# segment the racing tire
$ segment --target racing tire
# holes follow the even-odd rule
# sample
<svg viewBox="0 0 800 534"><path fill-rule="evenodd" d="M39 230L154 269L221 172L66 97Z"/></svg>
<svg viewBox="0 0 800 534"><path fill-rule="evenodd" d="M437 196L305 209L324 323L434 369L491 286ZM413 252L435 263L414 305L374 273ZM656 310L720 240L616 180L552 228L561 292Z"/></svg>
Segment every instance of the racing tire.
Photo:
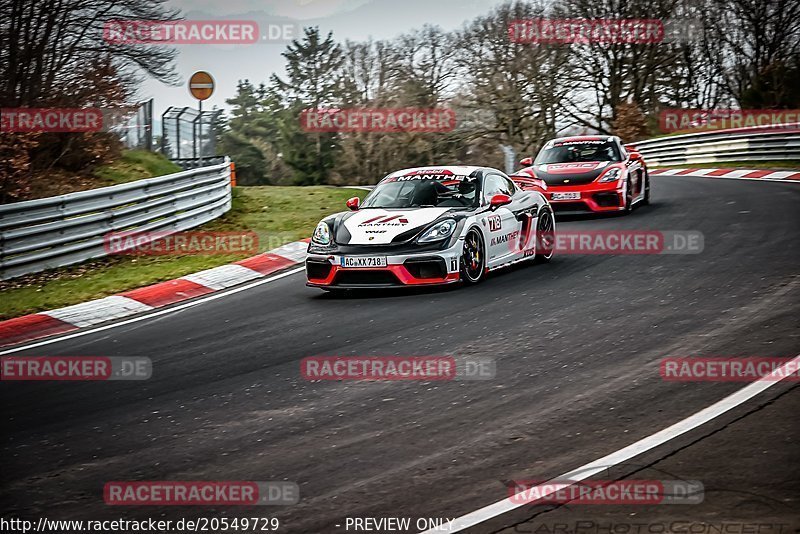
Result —
<svg viewBox="0 0 800 534"><path fill-rule="evenodd" d="M650 205L650 181L649 174L645 171L643 175L644 183L644 196L641 202L642 205Z"/></svg>
<svg viewBox="0 0 800 534"><path fill-rule="evenodd" d="M629 214L632 212L633 196L632 184L629 176L626 181L625 196L625 204L621 214Z"/></svg>
<svg viewBox="0 0 800 534"><path fill-rule="evenodd" d="M553 257L555 249L555 223L552 211L548 209L543 209L539 214L537 222L536 237L536 252L534 262L538 264L549 262ZM540 245L542 248L540 253Z"/></svg>
<svg viewBox="0 0 800 534"><path fill-rule="evenodd" d="M465 237L460 260L460 277L464 284L468 285L480 283L484 279L486 260L485 246L480 231L475 228L471 228Z"/></svg>

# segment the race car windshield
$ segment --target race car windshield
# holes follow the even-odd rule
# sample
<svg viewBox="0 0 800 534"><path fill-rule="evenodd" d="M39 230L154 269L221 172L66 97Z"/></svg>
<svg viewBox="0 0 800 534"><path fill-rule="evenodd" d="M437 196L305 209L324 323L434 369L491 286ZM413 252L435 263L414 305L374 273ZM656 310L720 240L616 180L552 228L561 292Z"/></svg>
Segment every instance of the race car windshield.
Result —
<svg viewBox="0 0 800 534"><path fill-rule="evenodd" d="M476 199L477 182L473 179L463 178L459 180L451 179L440 180L420 179L414 179L382 182L378 184L373 192L369 194L360 208L402 208L425 207L471 207L475 205Z"/></svg>
<svg viewBox="0 0 800 534"><path fill-rule="evenodd" d="M617 162L622 160L618 149L615 143L608 141L588 141L587 142L557 143L551 145L545 146L539 153L535 161L536 165L543 164L547 164L581 162L595 162L602 161Z"/></svg>

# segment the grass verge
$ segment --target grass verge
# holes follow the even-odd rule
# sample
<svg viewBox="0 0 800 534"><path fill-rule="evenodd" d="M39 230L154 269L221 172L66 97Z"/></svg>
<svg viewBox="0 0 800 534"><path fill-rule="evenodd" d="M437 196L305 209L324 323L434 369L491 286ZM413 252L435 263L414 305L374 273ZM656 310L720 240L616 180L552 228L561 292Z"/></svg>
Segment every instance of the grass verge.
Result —
<svg viewBox="0 0 800 534"><path fill-rule="evenodd" d="M57 269L0 282L0 320L75 304L186 275L202 270L244 259L250 254L237 255L171 256L113 256L83 263L72 267ZM253 231L259 235L259 252L275 248L281 244L309 237L321 217L346 209L344 201L353 196L363 197L367 191L320 186L316 187L238 187L234 189L232 209L227 214L196 229L200 231Z"/></svg>
<svg viewBox="0 0 800 534"><path fill-rule="evenodd" d="M96 177L106 182L106 185L114 185L141 179L170 174L181 171L180 167L161 154L140 150L128 150L123 153L121 158L113 163L99 167L93 172Z"/></svg>

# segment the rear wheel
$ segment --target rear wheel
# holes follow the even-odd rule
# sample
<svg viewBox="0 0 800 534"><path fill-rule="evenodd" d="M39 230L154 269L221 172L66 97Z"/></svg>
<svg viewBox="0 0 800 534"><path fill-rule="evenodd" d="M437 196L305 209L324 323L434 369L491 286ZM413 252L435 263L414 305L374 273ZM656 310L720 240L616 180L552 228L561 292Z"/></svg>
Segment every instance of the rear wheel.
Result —
<svg viewBox="0 0 800 534"><path fill-rule="evenodd" d="M476 284L483 280L485 269L485 249L482 238L479 231L473 227L466 235L462 251L462 255L460 260L461 268L461 279L467 284Z"/></svg>
<svg viewBox="0 0 800 534"><path fill-rule="evenodd" d="M553 215L551 211L547 209L543 209L540 213L538 218L536 234L536 248L535 263L542 263L549 262L554 255L555 243L555 227Z"/></svg>
<svg viewBox="0 0 800 534"><path fill-rule="evenodd" d="M649 175L645 170L643 175L644 185L644 196L642 202L643 205L648 205L650 202L650 182Z"/></svg>

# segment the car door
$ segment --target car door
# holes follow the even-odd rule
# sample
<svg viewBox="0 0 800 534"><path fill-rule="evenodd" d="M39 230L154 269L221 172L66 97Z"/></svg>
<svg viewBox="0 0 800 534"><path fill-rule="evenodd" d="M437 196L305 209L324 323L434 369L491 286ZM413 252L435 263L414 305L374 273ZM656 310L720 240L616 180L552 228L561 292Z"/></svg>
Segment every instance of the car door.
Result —
<svg viewBox="0 0 800 534"><path fill-rule="evenodd" d="M491 198L497 194L504 194L512 197L512 204L500 207L494 210L485 212L483 222L487 240L486 246L487 252L487 266L491 268L503 264L517 256L516 241L519 237L520 223L510 208L513 204L514 197L518 193L516 188L511 180L501 175L494 173L485 175L483 182L483 205L488 206Z"/></svg>

